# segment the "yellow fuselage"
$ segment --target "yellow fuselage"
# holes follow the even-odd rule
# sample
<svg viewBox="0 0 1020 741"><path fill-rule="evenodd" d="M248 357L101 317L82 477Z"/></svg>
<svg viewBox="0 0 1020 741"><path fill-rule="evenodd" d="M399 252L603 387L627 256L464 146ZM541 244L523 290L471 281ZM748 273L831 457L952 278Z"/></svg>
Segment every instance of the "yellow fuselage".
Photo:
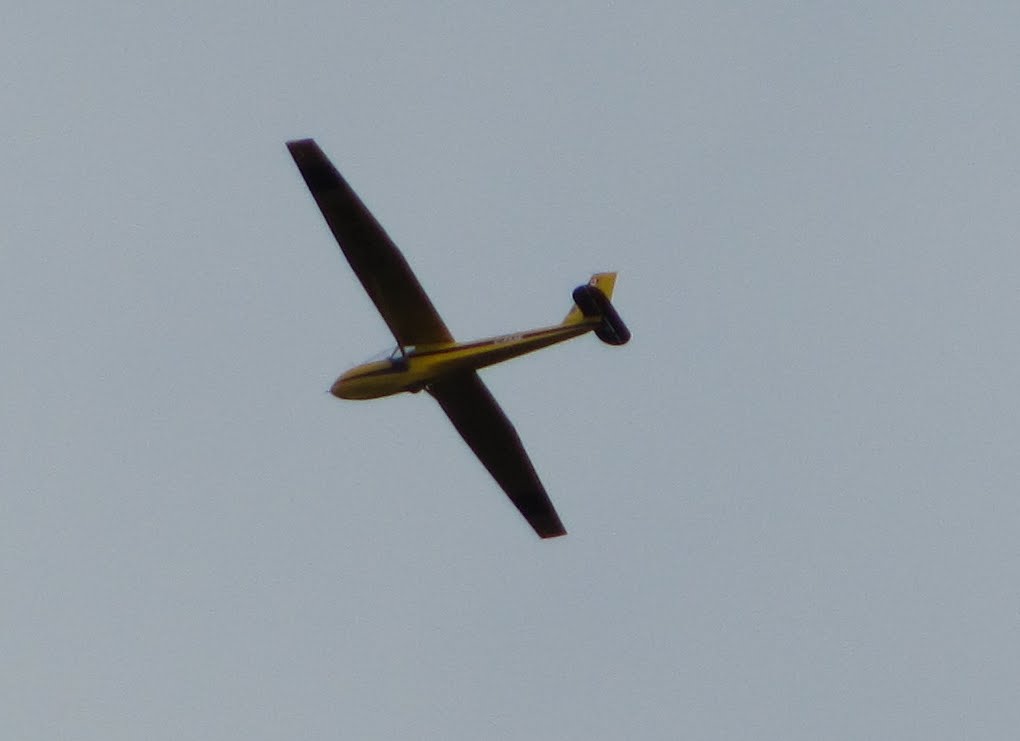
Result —
<svg viewBox="0 0 1020 741"><path fill-rule="evenodd" d="M580 321L517 333L466 343L448 343L405 348L404 353L388 360L367 363L353 368L338 378L331 388L331 394L344 399L371 399L407 391L416 392L444 377L461 372L483 368L581 335L597 327L600 319L585 319Z"/></svg>

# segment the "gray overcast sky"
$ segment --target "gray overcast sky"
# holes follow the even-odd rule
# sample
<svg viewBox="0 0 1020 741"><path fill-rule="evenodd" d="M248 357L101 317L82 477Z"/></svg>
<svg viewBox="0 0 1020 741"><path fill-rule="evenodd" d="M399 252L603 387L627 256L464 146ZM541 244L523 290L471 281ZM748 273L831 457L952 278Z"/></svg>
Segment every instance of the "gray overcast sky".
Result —
<svg viewBox="0 0 1020 741"><path fill-rule="evenodd" d="M811 739L1009 739L1020 725L1020 501L1017 496L1020 279L1020 10L1015 3L251 3L14 3L0 25L0 339L0 596L0 737L7 739ZM598 269L619 269L616 303L635 339L616 349L587 337L483 373L517 427L571 535L539 542L427 396L343 403L325 394L334 377L392 340L336 247L282 144L313 135L397 241L454 333L463 340L548 323L566 314L571 289Z"/></svg>

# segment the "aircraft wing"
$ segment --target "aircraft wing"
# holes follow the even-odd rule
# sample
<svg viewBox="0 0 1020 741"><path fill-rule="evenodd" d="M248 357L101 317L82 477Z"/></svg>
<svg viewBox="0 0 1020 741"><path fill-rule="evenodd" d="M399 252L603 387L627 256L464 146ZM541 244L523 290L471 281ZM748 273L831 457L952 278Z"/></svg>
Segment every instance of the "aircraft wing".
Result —
<svg viewBox="0 0 1020 741"><path fill-rule="evenodd" d="M540 537L547 538L565 535L566 531L540 481L512 424L475 371L471 371L437 382L430 386L429 390L467 443Z"/></svg>
<svg viewBox="0 0 1020 741"><path fill-rule="evenodd" d="M328 225L357 276L401 346L449 342L453 338L397 247L312 138L288 142L287 146Z"/></svg>

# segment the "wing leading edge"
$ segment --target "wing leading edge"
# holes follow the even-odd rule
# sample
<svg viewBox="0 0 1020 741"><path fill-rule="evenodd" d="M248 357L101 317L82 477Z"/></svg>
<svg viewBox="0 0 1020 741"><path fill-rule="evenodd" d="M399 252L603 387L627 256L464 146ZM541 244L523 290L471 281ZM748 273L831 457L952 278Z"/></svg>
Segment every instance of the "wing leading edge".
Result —
<svg viewBox="0 0 1020 741"><path fill-rule="evenodd" d="M298 168L346 258L398 342L402 346L448 342L454 339L397 247L312 138L287 142L287 146Z"/></svg>
<svg viewBox="0 0 1020 741"><path fill-rule="evenodd" d="M429 390L465 441L540 537L547 538L565 535L566 531L532 465L512 424L475 371L471 371L433 384Z"/></svg>

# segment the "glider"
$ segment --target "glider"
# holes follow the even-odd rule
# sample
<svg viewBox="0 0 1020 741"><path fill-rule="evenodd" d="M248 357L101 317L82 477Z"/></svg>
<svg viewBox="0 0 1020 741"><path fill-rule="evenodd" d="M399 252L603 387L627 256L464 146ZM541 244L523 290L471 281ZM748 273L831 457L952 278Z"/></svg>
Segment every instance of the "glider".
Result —
<svg viewBox="0 0 1020 741"><path fill-rule="evenodd" d="M287 147L343 253L398 342L389 358L359 365L338 377L330 392L341 399L371 399L403 392L427 391L436 400L462 437L539 536L547 539L567 533L531 463L514 428L477 373L479 369L594 331L597 337L610 345L624 345L631 336L610 301L617 274L599 273L573 291L574 304L561 324L465 343L456 342L394 243L312 138L287 142Z"/></svg>

